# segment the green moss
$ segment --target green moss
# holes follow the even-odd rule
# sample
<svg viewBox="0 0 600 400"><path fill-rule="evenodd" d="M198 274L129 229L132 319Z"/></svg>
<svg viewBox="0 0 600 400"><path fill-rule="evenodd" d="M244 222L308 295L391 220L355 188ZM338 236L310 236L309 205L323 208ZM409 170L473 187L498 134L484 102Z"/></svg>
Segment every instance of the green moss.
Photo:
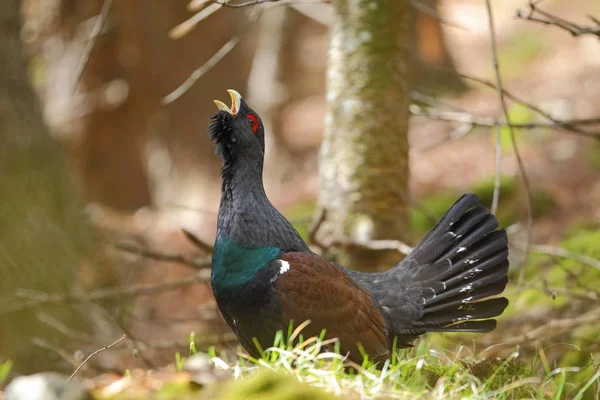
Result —
<svg viewBox="0 0 600 400"><path fill-rule="evenodd" d="M324 391L301 382L295 377L287 374L274 372L269 370L262 370L251 378L230 382L227 387L217 399L224 400L326 400L334 400L336 397Z"/></svg>
<svg viewBox="0 0 600 400"><path fill-rule="evenodd" d="M531 367L515 358L510 358L506 360L498 359L486 359L471 363L464 363L465 367L476 377L485 384L486 390L493 390L502 388L510 383L532 375ZM506 393L511 398L530 398L532 394L531 389L527 387L519 387Z"/></svg>
<svg viewBox="0 0 600 400"><path fill-rule="evenodd" d="M174 400L197 399L200 391L196 386L191 385L188 383L170 383L167 384L157 392L156 392L152 398L158 400Z"/></svg>
<svg viewBox="0 0 600 400"><path fill-rule="evenodd" d="M451 377L456 373L460 371L464 371L463 365L459 363L451 364L452 365L437 363L422 363L419 365L419 360L412 360L405 363L400 367L403 375L411 378L414 384L423 384L429 387L434 387L440 378L445 377Z"/></svg>

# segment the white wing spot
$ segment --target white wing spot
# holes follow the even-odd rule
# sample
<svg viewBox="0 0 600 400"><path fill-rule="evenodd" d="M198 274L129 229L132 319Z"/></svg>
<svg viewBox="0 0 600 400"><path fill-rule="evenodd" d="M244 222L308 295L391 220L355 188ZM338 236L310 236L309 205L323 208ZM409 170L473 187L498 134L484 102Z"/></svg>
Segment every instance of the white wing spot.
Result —
<svg viewBox="0 0 600 400"><path fill-rule="evenodd" d="M290 265L287 261L281 260L280 259L280 263L281 265L279 270L279 274L281 275L285 273L290 270Z"/></svg>
<svg viewBox="0 0 600 400"><path fill-rule="evenodd" d="M461 247L455 252L457 253L461 253L466 251L468 249L465 247Z"/></svg>

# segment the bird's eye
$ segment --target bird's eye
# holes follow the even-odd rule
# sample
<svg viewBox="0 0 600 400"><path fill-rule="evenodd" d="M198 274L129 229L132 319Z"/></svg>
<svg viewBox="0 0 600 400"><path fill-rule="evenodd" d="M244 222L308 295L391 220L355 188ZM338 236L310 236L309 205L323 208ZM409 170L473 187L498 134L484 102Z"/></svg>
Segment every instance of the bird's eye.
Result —
<svg viewBox="0 0 600 400"><path fill-rule="evenodd" d="M254 133L257 133L259 126L258 118L253 114L248 114L247 116L247 120L249 125L252 129Z"/></svg>

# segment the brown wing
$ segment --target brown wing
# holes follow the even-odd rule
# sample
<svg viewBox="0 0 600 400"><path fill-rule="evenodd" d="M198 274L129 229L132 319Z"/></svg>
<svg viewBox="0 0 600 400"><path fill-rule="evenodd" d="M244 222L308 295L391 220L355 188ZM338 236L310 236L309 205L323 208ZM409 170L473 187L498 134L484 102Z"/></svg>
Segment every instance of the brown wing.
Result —
<svg viewBox="0 0 600 400"><path fill-rule="evenodd" d="M326 328L328 338L335 337L339 338L343 353L350 352L350 359L359 362L363 361L357 346L358 342L372 359L383 360L389 357L390 346L386 333L386 325L379 309L371 299L370 295L335 264L314 254L291 252L279 257L280 262L288 262L290 267L285 266L274 282L275 289L281 301L284 323L291 319L296 327L308 319L311 323L303 332L304 336L317 336Z"/></svg>

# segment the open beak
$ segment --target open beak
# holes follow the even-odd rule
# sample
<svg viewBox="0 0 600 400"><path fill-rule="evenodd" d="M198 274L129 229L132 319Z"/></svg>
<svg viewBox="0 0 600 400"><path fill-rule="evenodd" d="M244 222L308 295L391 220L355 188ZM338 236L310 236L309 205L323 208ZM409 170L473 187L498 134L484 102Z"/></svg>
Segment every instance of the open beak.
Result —
<svg viewBox="0 0 600 400"><path fill-rule="evenodd" d="M241 105L242 96L236 91L231 89L227 90L231 98L232 102L231 108L222 102L218 100L213 100L219 110L225 111L234 116L239 112Z"/></svg>

